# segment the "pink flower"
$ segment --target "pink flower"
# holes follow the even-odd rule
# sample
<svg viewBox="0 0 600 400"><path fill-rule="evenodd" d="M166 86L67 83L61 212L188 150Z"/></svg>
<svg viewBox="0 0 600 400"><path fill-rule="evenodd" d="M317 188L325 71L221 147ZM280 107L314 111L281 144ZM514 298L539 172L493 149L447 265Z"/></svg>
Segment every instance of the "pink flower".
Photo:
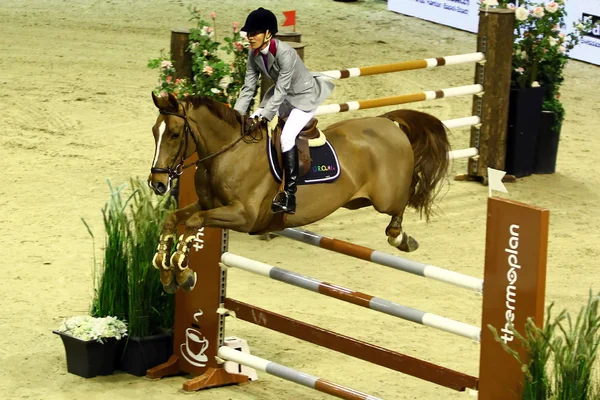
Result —
<svg viewBox="0 0 600 400"><path fill-rule="evenodd" d="M211 18L214 19L216 18L216 13L214 12L213 11L210 15Z"/></svg>
<svg viewBox="0 0 600 400"><path fill-rule="evenodd" d="M555 13L558 9L559 5L554 1L552 1L547 4L546 3L545 9L550 13Z"/></svg>
<svg viewBox="0 0 600 400"><path fill-rule="evenodd" d="M567 53L566 52L566 47L564 46L559 46L559 52L563 54Z"/></svg>
<svg viewBox="0 0 600 400"><path fill-rule="evenodd" d="M515 71L521 73L521 75L524 71L524 68L520 67L518 68L516 68Z"/></svg>
<svg viewBox="0 0 600 400"><path fill-rule="evenodd" d="M172 67L172 63L171 62L167 60L163 60L161 63L161 68L163 69L167 69Z"/></svg>
<svg viewBox="0 0 600 400"><path fill-rule="evenodd" d="M208 55L208 51L207 50L203 50L203 55L206 56Z"/></svg>
<svg viewBox="0 0 600 400"><path fill-rule="evenodd" d="M544 8L543 8L539 6L537 7L535 7L532 11L533 15L538 18L542 18L543 17L545 13L544 12Z"/></svg>
<svg viewBox="0 0 600 400"><path fill-rule="evenodd" d="M555 24L552 28L553 31L558 31L560 30L560 26L557 24Z"/></svg>
<svg viewBox="0 0 600 400"><path fill-rule="evenodd" d="M213 29L212 27L207 27L207 32L210 33L214 30Z"/></svg>
<svg viewBox="0 0 600 400"><path fill-rule="evenodd" d="M233 24L233 28L238 28L239 24L238 22L234 22Z"/></svg>
<svg viewBox="0 0 600 400"><path fill-rule="evenodd" d="M163 91L159 93L160 97L166 97L168 96L167 92Z"/></svg>
<svg viewBox="0 0 600 400"><path fill-rule="evenodd" d="M233 64L230 64L230 71L233 72L235 71L235 68Z"/></svg>
<svg viewBox="0 0 600 400"><path fill-rule="evenodd" d="M235 42L234 45L238 51L242 51L243 50L243 46L241 42Z"/></svg>
<svg viewBox="0 0 600 400"><path fill-rule="evenodd" d="M182 80L183 79L176 79L175 84L177 85L181 84Z"/></svg>
<svg viewBox="0 0 600 400"><path fill-rule="evenodd" d="M167 80L166 78L167 83L171 83L172 79L172 76L167 76Z"/></svg>
<svg viewBox="0 0 600 400"><path fill-rule="evenodd" d="M213 68L209 66L205 66L203 69L203 72L207 74L208 76L212 75L213 71Z"/></svg>

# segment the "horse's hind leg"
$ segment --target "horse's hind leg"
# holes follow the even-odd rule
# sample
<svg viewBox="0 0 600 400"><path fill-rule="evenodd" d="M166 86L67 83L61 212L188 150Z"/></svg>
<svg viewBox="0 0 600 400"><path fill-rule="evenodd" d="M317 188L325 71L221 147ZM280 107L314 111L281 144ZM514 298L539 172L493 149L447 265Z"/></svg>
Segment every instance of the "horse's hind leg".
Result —
<svg viewBox="0 0 600 400"><path fill-rule="evenodd" d="M389 224L386 229L386 234L388 238L388 243L394 247L402 251L407 252L411 252L417 250L419 245L417 241L411 236L405 233L402 229L403 216L403 212L399 214L392 216L391 220Z"/></svg>

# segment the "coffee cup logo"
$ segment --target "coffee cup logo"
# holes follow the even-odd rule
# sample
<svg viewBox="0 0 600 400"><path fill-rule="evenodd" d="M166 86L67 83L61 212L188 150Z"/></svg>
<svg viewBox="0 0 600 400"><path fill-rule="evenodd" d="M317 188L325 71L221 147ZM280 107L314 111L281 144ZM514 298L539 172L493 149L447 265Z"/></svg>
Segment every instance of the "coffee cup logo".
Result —
<svg viewBox="0 0 600 400"><path fill-rule="evenodd" d="M209 345L209 341L204 337L200 331L194 328L187 328L185 335L185 343L180 344L180 350L182 355L187 362L196 367L204 367L208 361L208 357L204 354ZM204 313L200 310L198 313L194 314L194 320L199 323L198 318Z"/></svg>

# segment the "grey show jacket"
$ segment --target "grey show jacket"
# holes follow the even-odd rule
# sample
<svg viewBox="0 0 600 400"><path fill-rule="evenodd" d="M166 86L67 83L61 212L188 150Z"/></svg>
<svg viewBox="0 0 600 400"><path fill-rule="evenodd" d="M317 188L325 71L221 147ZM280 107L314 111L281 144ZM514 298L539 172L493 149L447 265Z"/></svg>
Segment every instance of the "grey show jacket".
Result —
<svg viewBox="0 0 600 400"><path fill-rule="evenodd" d="M284 102L288 102L293 107L305 111L310 111L317 108L331 93L334 87L333 83L324 78L324 74L312 73L307 69L294 48L277 39L272 39L267 55L269 67L265 68L262 54L258 51L250 49L248 57L245 81L235 105L234 109L243 114L247 112L257 84L259 73L270 77L276 83L267 92L259 106L264 109L262 114L269 120L273 118Z"/></svg>

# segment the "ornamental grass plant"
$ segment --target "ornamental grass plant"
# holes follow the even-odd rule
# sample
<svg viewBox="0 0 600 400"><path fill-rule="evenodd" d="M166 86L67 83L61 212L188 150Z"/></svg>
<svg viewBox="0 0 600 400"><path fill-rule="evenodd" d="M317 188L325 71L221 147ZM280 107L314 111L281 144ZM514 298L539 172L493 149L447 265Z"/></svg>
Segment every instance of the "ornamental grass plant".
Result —
<svg viewBox="0 0 600 400"><path fill-rule="evenodd" d="M159 240L162 223L167 213L175 209L175 201L169 196L157 198L143 181L130 179L131 193L125 198L125 183L115 190L109 180L110 198L102 211L104 219L105 235L104 260L99 267L94 256L94 296L90 312L92 317L102 317L113 316L128 322L129 336L149 336L171 328L173 324L174 312L174 296L169 296L163 291L158 270L151 264ZM86 221L82 219L93 241L94 237L90 228Z"/></svg>
<svg viewBox="0 0 600 400"><path fill-rule="evenodd" d="M580 311L574 324L569 313L565 309L552 319L551 312L554 302L547 309L546 320L542 328L536 326L532 319L528 318L523 335L513 329L515 336L526 350L529 360L525 364L516 352L505 344L494 327L488 325L498 343L520 363L525 374L522 400L600 400L600 383L596 369L598 361L598 347L600 343L600 317L598 310L600 294L594 295L590 291L587 303Z"/></svg>

